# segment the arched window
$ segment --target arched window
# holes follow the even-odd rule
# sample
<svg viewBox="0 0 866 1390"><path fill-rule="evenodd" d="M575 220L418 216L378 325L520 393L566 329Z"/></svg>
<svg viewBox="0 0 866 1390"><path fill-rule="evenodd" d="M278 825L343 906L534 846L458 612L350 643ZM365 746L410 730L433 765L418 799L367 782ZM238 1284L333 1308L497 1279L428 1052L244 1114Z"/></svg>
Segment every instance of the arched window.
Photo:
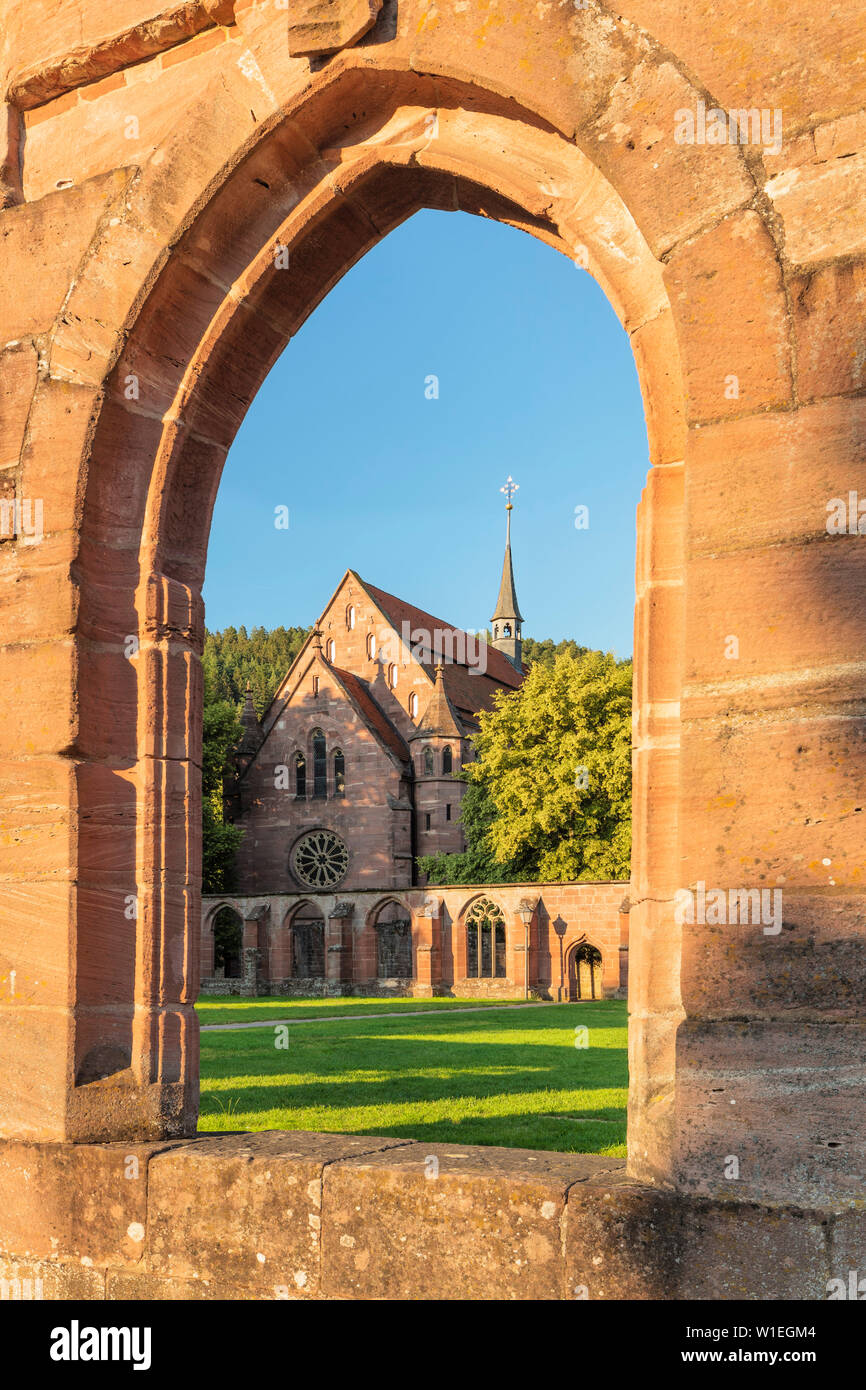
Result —
<svg viewBox="0 0 866 1390"><path fill-rule="evenodd" d="M223 907L216 913L213 926L214 942L214 975L223 978L240 978L243 973L243 923L239 913L228 907Z"/></svg>
<svg viewBox="0 0 866 1390"><path fill-rule="evenodd" d="M310 905L305 905L300 909L299 914L292 923L292 975L299 979L323 978L325 974L325 961L324 922L320 915L315 915L315 909Z"/></svg>
<svg viewBox="0 0 866 1390"><path fill-rule="evenodd" d="M418 699L417 694L412 693L409 698L409 714L413 719L417 717L418 707Z"/></svg>
<svg viewBox="0 0 866 1390"><path fill-rule="evenodd" d="M326 741L323 732L319 729L314 729L312 737L314 797L327 797L327 772Z"/></svg>
<svg viewBox="0 0 866 1390"><path fill-rule="evenodd" d="M377 937L377 976L381 978L412 978L412 949L411 922L408 912L397 903L392 902L385 905L378 914L375 922Z"/></svg>
<svg viewBox="0 0 866 1390"><path fill-rule="evenodd" d="M398 668L395 664L391 664L389 668L389 682L392 688L396 688L398 681Z"/></svg>
<svg viewBox="0 0 866 1390"><path fill-rule="evenodd" d="M334 787L335 795L342 796L345 794L345 765L344 756L341 750L336 750L333 757L334 767Z"/></svg>
<svg viewBox="0 0 866 1390"><path fill-rule="evenodd" d="M367 652L368 656L371 660L375 658L377 646L375 634L371 632L367 637Z"/></svg>
<svg viewBox="0 0 866 1390"><path fill-rule="evenodd" d="M505 954L505 923L502 910L490 900L481 898L474 903L466 917L467 977L484 978L506 978Z"/></svg>
<svg viewBox="0 0 866 1390"><path fill-rule="evenodd" d="M306 757L300 752L295 755L295 792L297 797L306 798Z"/></svg>
<svg viewBox="0 0 866 1390"><path fill-rule="evenodd" d="M442 769L444 774L451 774L452 770L452 750L450 746L446 746L442 755Z"/></svg>
<svg viewBox="0 0 866 1390"><path fill-rule="evenodd" d="M335 647L335 643L333 639L328 639L326 646L326 654L329 661L333 663L335 660L336 651Z"/></svg>
<svg viewBox="0 0 866 1390"><path fill-rule="evenodd" d="M354 629L356 622L356 611L354 605L349 605L346 612L346 624L349 629Z"/></svg>
<svg viewBox="0 0 866 1390"><path fill-rule="evenodd" d="M511 625L507 623L504 626L503 633L504 637L511 637L512 633Z"/></svg>
<svg viewBox="0 0 866 1390"><path fill-rule="evenodd" d="M424 750L423 755L423 766L425 775L432 775L434 771L434 762L433 751L428 745Z"/></svg>

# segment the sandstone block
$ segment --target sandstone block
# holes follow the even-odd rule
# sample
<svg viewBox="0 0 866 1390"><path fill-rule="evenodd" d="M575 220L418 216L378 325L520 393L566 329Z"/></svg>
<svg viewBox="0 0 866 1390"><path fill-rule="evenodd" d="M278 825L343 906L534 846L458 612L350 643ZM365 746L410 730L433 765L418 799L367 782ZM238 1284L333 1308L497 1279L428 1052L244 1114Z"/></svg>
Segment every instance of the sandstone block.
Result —
<svg viewBox="0 0 866 1390"><path fill-rule="evenodd" d="M149 1172L147 1266L149 1274L196 1281L217 1280L248 1285L265 1297L316 1296L320 1288L322 1184L325 1167L356 1155L370 1153L395 1143L386 1139L266 1131L257 1133L210 1136L163 1154Z"/></svg>
<svg viewBox="0 0 866 1390"><path fill-rule="evenodd" d="M560 1227L567 1193L573 1184L622 1169L621 1161L594 1157L486 1148L411 1144L383 1155L334 1165L325 1174L323 1245L326 1295L394 1299L423 1296L432 1300L561 1299L564 1275Z"/></svg>

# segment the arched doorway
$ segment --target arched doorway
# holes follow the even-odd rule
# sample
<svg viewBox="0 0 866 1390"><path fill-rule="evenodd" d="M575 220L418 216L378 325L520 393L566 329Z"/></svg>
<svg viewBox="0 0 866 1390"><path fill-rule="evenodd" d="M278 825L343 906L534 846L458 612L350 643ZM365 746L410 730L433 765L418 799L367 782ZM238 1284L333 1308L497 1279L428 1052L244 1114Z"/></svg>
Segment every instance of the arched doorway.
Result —
<svg viewBox="0 0 866 1390"><path fill-rule="evenodd" d="M391 901L383 906L377 914L375 921L378 979L411 979L413 975L412 940L412 927L410 913L396 901Z"/></svg>
<svg viewBox="0 0 866 1390"><path fill-rule="evenodd" d="M219 909L213 918L214 952L214 974L215 978L236 979L243 977L243 919L233 908L226 906Z"/></svg>
<svg viewBox="0 0 866 1390"><path fill-rule="evenodd" d="M600 951L588 942L582 942L570 950L568 957L567 973L568 989L568 998L570 1002L600 999L603 998L602 973L603 962Z"/></svg>
<svg viewBox="0 0 866 1390"><path fill-rule="evenodd" d="M293 919L291 925L291 972L294 980L321 981L325 976L325 924L321 912L311 904L304 904Z"/></svg>

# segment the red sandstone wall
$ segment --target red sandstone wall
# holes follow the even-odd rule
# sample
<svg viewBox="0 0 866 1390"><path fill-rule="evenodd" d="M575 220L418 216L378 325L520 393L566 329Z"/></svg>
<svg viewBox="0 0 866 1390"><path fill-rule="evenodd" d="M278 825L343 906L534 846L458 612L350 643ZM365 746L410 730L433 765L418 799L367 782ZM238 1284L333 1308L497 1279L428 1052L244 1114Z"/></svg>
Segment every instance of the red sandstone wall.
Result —
<svg viewBox="0 0 866 1390"><path fill-rule="evenodd" d="M289 923L299 904L312 904L327 923L338 902L347 904L352 970L340 984L342 992L376 992L375 917L386 901L397 901L412 916L414 980L403 988L389 982L385 992L408 992L420 997L441 993L465 997L514 997L524 993L524 927L519 908L526 901L534 907L529 936L529 987L545 998L564 1003L569 997L567 964L570 951L583 940L600 950L603 964L602 984L605 997L622 997L627 982L628 918L628 884L617 882L440 887L386 895L381 890L362 892L339 889L333 894L207 896L202 903L202 959L207 990L218 992L228 987L242 993L243 985L209 980L206 963L212 960L213 916L220 905L230 905L246 920L265 909L268 923L259 940L271 969L259 968L258 992L294 992L284 965L290 958L288 942ZM486 897L502 909L506 924L506 978L466 977L465 915L478 898Z"/></svg>
<svg viewBox="0 0 866 1390"><path fill-rule="evenodd" d="M324 825L344 838L350 853L349 869L341 888L354 889L370 886L403 887L411 884L412 846L406 782L400 768L366 727L323 662L316 664L320 682L318 694L313 692L314 671L308 672L294 691L292 702L281 710L242 783L242 815L237 824L246 832L236 860L236 880L243 893L288 892L301 887L290 873L289 858L292 845L304 830ZM328 795L324 799L313 796L313 768L310 732L316 725L324 731L328 752ZM295 794L294 754L303 750L307 759L307 797L300 801ZM333 754L337 747L345 754L346 796L334 795ZM391 807L388 799L403 804L404 810Z"/></svg>
<svg viewBox="0 0 866 1390"><path fill-rule="evenodd" d="M862 535L827 533L827 499L866 494L863 453L866 132L861 7L793 0L768 21L764 0L721 0L708 15L677 0L623 0L617 9L501 3L494 26L486 2L446 15L420 0L400 0L396 22L322 65L291 56L285 11L238 2L235 22L199 29L217 10L191 0L181 21L134 8L15 0L4 12L2 61L9 103L0 131L4 275L0 281L0 495L44 503L45 536L0 538L3 716L0 726L0 978L0 1072L4 1133L54 1139L178 1134L194 1123L198 901L198 737L203 567L211 508L226 451L270 364L329 288L382 234L422 205L481 213L530 230L595 274L631 337L644 395L652 470L639 514L630 1147L632 1173L691 1191L727 1193L718 1155L741 1153L746 1195L778 1201L847 1201L862 1193L863 1140L850 1132L850 1094L863 1080L862 653L866 636ZM785 925L777 940L673 920L674 893L702 881L718 886L785 885ZM674 113L699 101L782 110L783 149L686 145L673 140ZM291 245L293 273L279 277L274 242Z"/></svg>

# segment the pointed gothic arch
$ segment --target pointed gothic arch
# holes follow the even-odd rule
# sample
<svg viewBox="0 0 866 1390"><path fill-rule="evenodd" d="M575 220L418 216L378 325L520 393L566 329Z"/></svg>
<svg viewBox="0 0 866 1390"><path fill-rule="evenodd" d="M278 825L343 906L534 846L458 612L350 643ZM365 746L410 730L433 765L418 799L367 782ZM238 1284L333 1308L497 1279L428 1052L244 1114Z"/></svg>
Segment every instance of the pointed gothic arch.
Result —
<svg viewBox="0 0 866 1390"><path fill-rule="evenodd" d="M197 920L196 852L189 829L198 815L196 728L202 631L201 585L211 508L226 450L254 393L287 340L346 269L392 226L423 205L482 213L532 232L595 273L631 336L645 400L653 468L639 514L636 656L633 978L637 1006L632 1091L633 1172L669 1176L678 1137L674 1105L678 1054L706 1072L698 1029L682 1029L684 991L696 1021L702 1008L693 958L684 966L671 905L683 863L694 878L710 878L707 847L729 832L716 798L694 799L707 762L701 740L729 696L711 693L716 672L694 635L707 615L695 594L732 597L727 537L715 514L712 487L692 489L684 512L684 468L699 459L704 479L736 448L741 420L754 413L759 445L748 445L755 475L784 465L795 432L764 436L799 404L786 344L790 313L772 221L741 149L695 151L664 138L674 110L704 99L675 52L611 13L599 27L597 8L552 7L540 42L526 45L525 14L505 0L497 43L461 43L401 5L401 34L338 55L314 72L285 73L285 32L267 31L260 56L281 78L251 117L248 82L228 41L225 68L117 198L117 227L105 216L76 268L38 380L21 483L25 496L38 496L48 457L62 472L69 510L60 517L75 538L75 569L64 580L74 627L57 637L58 683L68 722L48 751L75 749L78 777L69 792L69 818L85 838L106 815L115 827L117 855L134 866L141 911L132 941L102 953L103 927L83 879L59 914L55 936L76 941L75 998L58 1009L67 1038L41 1060L55 1087L47 1133L86 1138L93 1113L64 1083L70 1049L78 1067L96 1026L131 1057L139 1091L110 1083L94 1101L111 1133L115 1116L140 1114L144 1091L155 1134L195 1126L194 947L178 942ZM706 361L746 360L741 325L768 348L746 364L738 417L719 415ZM681 706L686 594L683 581L686 540L702 582L690 592L690 689ZM791 571L809 592L809 557L790 526L781 536ZM123 390L131 374L147 387L148 409L134 407ZM292 275L279 277L272 252L276 238L291 251ZM751 714L744 745L770 779ZM784 686L781 657L770 652L762 679ZM134 666L122 652L126 634L139 634L143 659ZM635 106L644 113L641 138L625 137ZM61 442L51 427L75 397ZM437 113L436 140L418 118L426 108ZM103 718L107 680L116 718ZM576 53L593 55L575 80ZM690 735L680 753L680 708ZM692 291L702 308L696 325L689 302ZM704 323L713 323L712 354L707 351ZM479 20L472 3L460 26ZM178 1121L177 1090L189 1097Z"/></svg>

